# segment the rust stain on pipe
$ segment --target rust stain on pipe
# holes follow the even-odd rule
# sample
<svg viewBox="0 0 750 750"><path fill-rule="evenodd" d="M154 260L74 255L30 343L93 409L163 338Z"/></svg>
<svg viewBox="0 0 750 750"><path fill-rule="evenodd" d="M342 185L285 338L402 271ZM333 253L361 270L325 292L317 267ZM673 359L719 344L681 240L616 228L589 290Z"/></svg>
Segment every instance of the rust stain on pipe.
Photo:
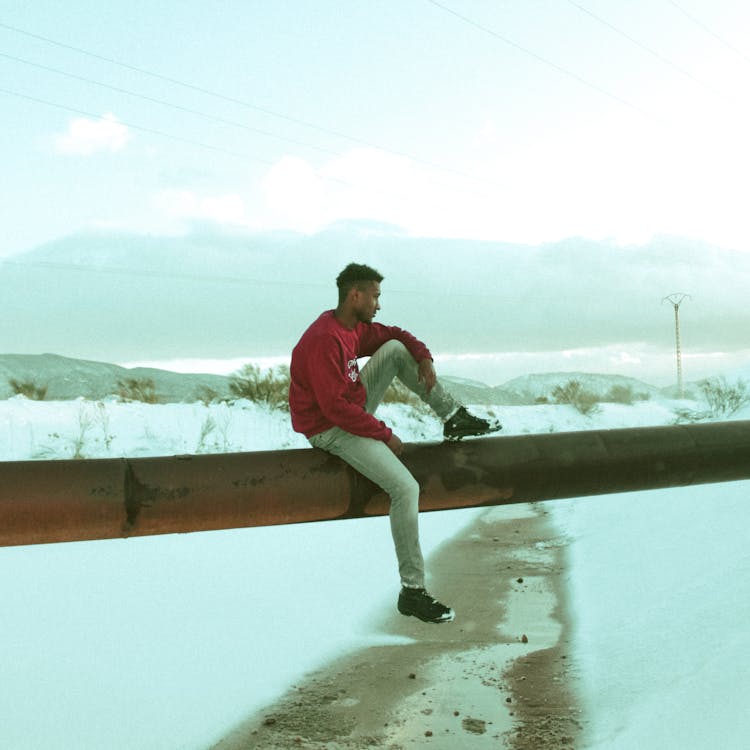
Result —
<svg viewBox="0 0 750 750"><path fill-rule="evenodd" d="M387 514L390 500L381 490L338 459L316 449L151 458L0 462L0 546L111 538L341 519ZM451 443L407 445L402 459L421 485L420 509L434 510L546 500L750 478L750 420L719 423L497 437Z"/></svg>

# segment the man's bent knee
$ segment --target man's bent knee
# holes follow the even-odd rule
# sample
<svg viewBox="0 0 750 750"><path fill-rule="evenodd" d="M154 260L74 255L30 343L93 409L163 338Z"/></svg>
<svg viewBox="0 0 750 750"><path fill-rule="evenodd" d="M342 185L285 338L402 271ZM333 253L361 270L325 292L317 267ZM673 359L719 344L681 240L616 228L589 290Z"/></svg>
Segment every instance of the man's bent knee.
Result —
<svg viewBox="0 0 750 750"><path fill-rule="evenodd" d="M382 344L376 353L382 356L386 355L396 357L407 356L412 359L411 355L405 345L400 341L396 339L392 339Z"/></svg>
<svg viewBox="0 0 750 750"><path fill-rule="evenodd" d="M412 476L407 477L402 477L396 482L387 488L384 487L390 496L392 501L412 504L418 507L420 488L418 482Z"/></svg>

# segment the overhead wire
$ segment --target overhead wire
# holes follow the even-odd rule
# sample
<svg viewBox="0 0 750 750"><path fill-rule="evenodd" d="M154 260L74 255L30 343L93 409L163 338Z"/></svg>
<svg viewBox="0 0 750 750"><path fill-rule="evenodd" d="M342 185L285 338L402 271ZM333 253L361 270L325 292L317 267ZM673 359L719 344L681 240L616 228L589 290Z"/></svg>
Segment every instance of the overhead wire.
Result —
<svg viewBox="0 0 750 750"><path fill-rule="evenodd" d="M467 178L481 180L481 178L435 164L352 136L239 99L78 47L27 31L0 21L0 27L11 31L179 86L233 103L321 132L407 158L438 169L455 173ZM250 131L339 156L339 152L292 139L267 131L123 88L0 52L1 57L104 88L216 121L223 124L246 129ZM570 70L517 43L494 30L456 11L438 0L427 0L430 4L546 65L588 87L648 117L650 114L631 102L587 80ZM138 124L117 120L129 128L187 144L270 165L275 163L262 157L209 144ZM705 86L699 79L573 0L567 0L574 6L696 82ZM16 91L0 88L0 92L41 104L95 119L103 119L100 115ZM34 263L45 267L66 268L70 270L97 270L65 264ZM245 283L268 283L249 279L243 280L217 277L210 280ZM124 269L108 269L114 273L155 274ZM347 181L331 178L335 181L352 186ZM3 264L14 264L6 259ZM195 278L182 274L185 279ZM671 3L682 10L675 2Z"/></svg>
<svg viewBox="0 0 750 750"><path fill-rule="evenodd" d="M282 280L253 278L233 275L217 275L195 274L177 271L160 271L155 269L109 266L88 266L80 264L38 260L19 261L8 258L0 258L0 267L5 266L26 269L32 268L44 270L63 271L77 273L125 276L205 283L223 284L237 286L268 286L305 289L330 289L330 284L318 282L306 282L292 281L286 278ZM459 299L469 298L474 299L495 299L493 293L473 290L464 292L449 289L440 293L445 297ZM431 295L432 293L419 288L409 289L388 287L388 293L395 295Z"/></svg>
<svg viewBox="0 0 750 750"><path fill-rule="evenodd" d="M275 163L262 157L233 150L184 137L153 128L117 119L118 123L132 129L190 145L261 163L272 167ZM104 120L103 116L89 111L55 102L20 92L0 87L0 93L17 97L29 101L98 120Z"/></svg>
<svg viewBox="0 0 750 750"><path fill-rule="evenodd" d="M50 261L15 261L11 259L0 259L0 265L12 266L20 268L33 268L122 276L131 276L153 278L165 278L184 281L207 282L236 285L267 286L285 286L304 288L328 288L328 286L320 283L305 283L273 280L223 275L215 275L193 274L176 271L159 271L155 269L142 269L130 267L102 266L87 266L79 264Z"/></svg>
<svg viewBox="0 0 750 750"><path fill-rule="evenodd" d="M207 143L117 118L116 122L128 128L188 145L247 160L273 167L277 163L266 158ZM39 104L97 120L107 120L105 116L85 110L16 91L0 87L0 93L16 97ZM321 180L357 189L363 189L385 195L391 195L393 191L387 191L379 187L359 184L340 178L329 175L320 175ZM451 189L472 194L478 194L474 191L452 185Z"/></svg>
<svg viewBox="0 0 750 750"><path fill-rule="evenodd" d="M35 62L2 52L0 52L0 57L32 67L103 88L118 93L124 94L145 101L211 120L220 123L279 140L337 156L342 156L341 152L283 136L273 132L228 119L192 108L170 102L166 100L142 94L137 92L73 73L54 67Z"/></svg>
<svg viewBox="0 0 750 750"><path fill-rule="evenodd" d="M482 182L498 187L496 183L483 177L464 172L460 170L424 159L409 153L401 151L296 117L229 95L114 58L96 53L89 50L20 28L16 26L0 21L0 27L18 34L99 60L158 80L237 105L307 128L366 147L375 149L408 159L428 167L449 173L474 181Z"/></svg>
<svg viewBox="0 0 750 750"><path fill-rule="evenodd" d="M584 78L573 71L549 59L518 43L506 36L483 24L459 12L438 0L425 0L442 11L454 17L484 33L516 49L549 67L571 78L581 84L625 106L638 112L645 117L652 118L654 116L637 105L610 91Z"/></svg>
<svg viewBox="0 0 750 750"><path fill-rule="evenodd" d="M575 0L567 0L567 2L595 20L608 28L631 43L691 80L695 83L717 95L722 95L718 91L708 84L696 77L689 71L668 58L656 50L645 44L599 15L595 13Z"/></svg>
<svg viewBox="0 0 750 750"><path fill-rule="evenodd" d="M274 167L278 163L266 158L189 138L172 133L117 118L116 122L128 128L192 146ZM101 121L106 121L108 117L93 112L28 94L0 87L0 94L5 94L46 106ZM392 196L394 191L376 186L354 182L328 174L318 173L321 181L332 183L359 190L364 190L387 196ZM426 180L440 187L446 188L451 191L488 199L492 194L476 189L458 185L448 185L427 175ZM186 109L176 105L169 105L181 109ZM229 120L224 124L230 124Z"/></svg>
<svg viewBox="0 0 750 750"><path fill-rule="evenodd" d="M291 138L269 131L178 104L159 98L146 95L66 71L61 69L27 60L7 53L0 52L0 57L75 80L83 82L146 101L227 125L310 149L336 156L343 156L341 152Z"/></svg>
<svg viewBox="0 0 750 750"><path fill-rule="evenodd" d="M126 95L234 127L335 156L344 157L345 153L295 139L179 104L113 85L84 76L5 53L0 52L0 57L19 63ZM201 142L141 125L122 122L127 126L140 131L182 142L191 145L251 160L272 166L274 163L260 157ZM3 89L2 93L18 96L28 100L98 119L103 116L20 92ZM454 192L463 193L486 198L491 196L487 193L464 185L448 184L427 174L426 180L440 187L447 188ZM501 188L496 182L459 171L422 161L422 163L443 171L450 171L459 176L479 182L483 182L494 188ZM355 184L345 179L322 174L322 180L360 189L364 188L379 193L386 192L376 187ZM373 145L372 147L415 161L420 161L418 158ZM8 25L0 23L0 27Z"/></svg>
<svg viewBox="0 0 750 750"><path fill-rule="evenodd" d="M719 34L693 14L688 11L674 0L668 0L666 1L678 10L692 22L723 45L745 60L746 62L750 63L750 57L737 47L731 43L724 37Z"/></svg>
<svg viewBox="0 0 750 750"><path fill-rule="evenodd" d="M343 157L344 153L299 140L290 138L262 129L158 98L113 85L51 66L42 64L0 51L0 57L12 61L129 96L204 118L223 124L336 156ZM181 142L190 145L250 160L270 166L274 166L274 162L259 156L240 152L177 135L157 129L117 119L121 124L135 130ZM104 119L101 115L20 92L0 88L0 92L73 113L96 119ZM360 188L364 187L343 179L322 174L322 179L350 187ZM478 195L477 191L453 185L450 189ZM445 186L442 182L431 179L429 181ZM375 188L369 188L379 192L384 192ZM499 187L494 183L486 182Z"/></svg>

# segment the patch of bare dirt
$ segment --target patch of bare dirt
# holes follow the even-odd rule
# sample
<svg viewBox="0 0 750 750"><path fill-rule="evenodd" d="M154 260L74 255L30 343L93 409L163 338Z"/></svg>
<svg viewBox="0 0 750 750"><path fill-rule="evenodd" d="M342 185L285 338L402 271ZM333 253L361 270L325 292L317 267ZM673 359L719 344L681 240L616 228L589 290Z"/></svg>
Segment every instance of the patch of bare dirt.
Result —
<svg viewBox="0 0 750 750"><path fill-rule="evenodd" d="M214 750L341 750L429 748L436 750L481 750L487 748L571 750L581 736L579 708L575 700L573 655L569 651L562 576L565 565L565 541L547 521L543 505L494 508L437 551L429 561L430 591L456 609L456 622L433 626L397 614L395 604L376 629L381 632L410 639L402 644L371 647L342 658L303 678L278 701L250 718L214 746Z"/></svg>

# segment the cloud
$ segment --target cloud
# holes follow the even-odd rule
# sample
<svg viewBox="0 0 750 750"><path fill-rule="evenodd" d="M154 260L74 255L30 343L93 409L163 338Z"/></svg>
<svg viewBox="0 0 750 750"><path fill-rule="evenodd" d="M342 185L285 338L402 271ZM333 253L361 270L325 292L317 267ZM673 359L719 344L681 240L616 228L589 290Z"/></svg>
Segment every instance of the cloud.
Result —
<svg viewBox="0 0 750 750"><path fill-rule="evenodd" d="M481 164L466 166L465 174L431 166L409 158L373 148L355 148L319 166L297 157L283 157L267 174L263 184L264 208L258 216L258 223L268 229L289 229L311 234L337 222L357 220L375 221L401 227L410 235L417 236L532 243L545 243L572 236L613 237L627 241L647 241L657 228L642 219L654 212L653 201L641 201L643 211L636 222L622 207L636 202L631 193L632 182L643 174L634 174L628 185L605 190L606 176L596 160L583 164L581 154L588 146L577 140L571 153L570 143L552 139L547 143L509 143L499 138L491 123L487 123L475 148L482 153Z"/></svg>
<svg viewBox="0 0 750 750"><path fill-rule="evenodd" d="M328 202L326 195L326 186L321 175L305 160L297 157L285 156L270 169L263 181L263 189L265 197L264 223L274 228L290 229L304 233L312 233L341 218L351 218L336 216Z"/></svg>
<svg viewBox="0 0 750 750"><path fill-rule="evenodd" d="M270 169L263 182L264 206L258 218L260 224L269 229L290 229L310 234L338 222L355 221L373 221L401 227L410 233L428 236L462 236L468 221L456 222L464 207L469 211L476 196L462 192L461 177L454 179L411 159L374 148L354 148L318 167L301 158L285 156ZM463 199L467 205L459 205Z"/></svg>
<svg viewBox="0 0 750 750"><path fill-rule="evenodd" d="M209 197L192 196L178 214L268 230L290 230L310 235L342 222L376 222L400 227L406 235L541 244L573 236L643 245L658 235L687 236L737 248L750 245L750 231L744 224L742 177L750 168L750 149L736 150L737 133L708 152L690 149L695 130L679 130L640 121L635 113L627 117L605 115L575 128L557 128L543 122L532 132L512 140L490 118L466 137L468 152L440 159L459 168L458 172L437 168L412 158L371 147L357 147L321 162L286 154L266 171L259 186L250 183L237 194L217 196L213 207Z"/></svg>
<svg viewBox="0 0 750 750"><path fill-rule="evenodd" d="M609 362L613 365L634 365L639 366L642 362L641 357L637 355L633 355L630 351L619 351L609 356Z"/></svg>
<svg viewBox="0 0 750 750"><path fill-rule="evenodd" d="M250 199L252 186L248 185L247 195L231 192L212 195L182 188L166 189L153 196L152 204L161 216L173 221L210 220L219 224L241 226L263 230L285 230L310 235L332 226L355 222L402 228L411 233L427 233L435 218L450 214L448 206L424 172L409 159L371 148L356 148L319 166L315 166L303 158L288 155L283 157L266 172L261 183L262 198L260 202ZM442 210L434 209L439 201Z"/></svg>
<svg viewBox="0 0 750 750"><path fill-rule="evenodd" d="M117 152L123 149L133 135L127 126L119 122L113 114L109 113L98 119L78 118L71 120L66 133L55 137L55 150L59 153L81 155L89 155L100 152Z"/></svg>
<svg viewBox="0 0 750 750"><path fill-rule="evenodd" d="M465 138L467 150L445 155L437 160L458 167L458 173L430 166L420 161L374 148L354 148L322 163L285 155L266 174L262 184L263 202L252 207L259 227L314 233L336 222L358 220L375 221L400 226L410 235L540 244L571 237L614 240L621 244L644 244L659 235L685 236L740 249L750 246L750 232L745 221L743 179L750 168L750 150L738 124L724 125L725 139L712 138L712 121L686 117L679 122L655 123L635 113L604 113L564 128L544 121L529 132L512 137L489 118Z"/></svg>

